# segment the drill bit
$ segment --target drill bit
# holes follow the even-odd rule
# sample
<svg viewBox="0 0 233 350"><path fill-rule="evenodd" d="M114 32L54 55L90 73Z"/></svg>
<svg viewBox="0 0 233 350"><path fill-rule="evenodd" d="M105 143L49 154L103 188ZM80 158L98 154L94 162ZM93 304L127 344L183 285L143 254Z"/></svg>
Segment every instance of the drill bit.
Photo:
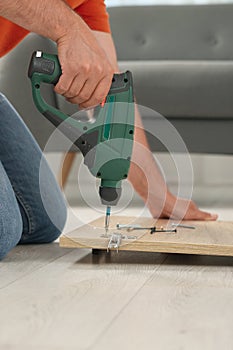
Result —
<svg viewBox="0 0 233 350"><path fill-rule="evenodd" d="M109 206L106 207L105 223L105 233L107 234L109 226L110 219L111 207Z"/></svg>

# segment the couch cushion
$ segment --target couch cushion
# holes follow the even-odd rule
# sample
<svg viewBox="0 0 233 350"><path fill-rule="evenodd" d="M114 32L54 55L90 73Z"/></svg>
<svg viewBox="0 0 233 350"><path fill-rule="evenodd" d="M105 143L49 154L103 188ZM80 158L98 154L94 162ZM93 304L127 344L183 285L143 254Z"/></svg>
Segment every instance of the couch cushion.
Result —
<svg viewBox="0 0 233 350"><path fill-rule="evenodd" d="M112 31L116 46L119 60L167 60L233 60L233 47L232 43L233 31L232 18L233 20L233 4L224 4L222 5L184 5L174 6L170 5L162 6L141 6L109 8L110 20Z"/></svg>
<svg viewBox="0 0 233 350"><path fill-rule="evenodd" d="M178 117L223 118L233 118L233 61L136 61L119 62L121 70L131 70L133 74L135 92L137 103L153 109L167 117Z"/></svg>

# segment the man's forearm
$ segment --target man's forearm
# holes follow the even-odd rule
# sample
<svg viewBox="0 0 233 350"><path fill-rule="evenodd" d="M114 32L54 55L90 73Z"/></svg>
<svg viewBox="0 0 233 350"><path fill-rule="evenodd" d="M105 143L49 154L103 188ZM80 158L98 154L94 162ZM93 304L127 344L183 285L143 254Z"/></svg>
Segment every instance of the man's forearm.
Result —
<svg viewBox="0 0 233 350"><path fill-rule="evenodd" d="M78 26L80 18L66 3L61 0L0 0L0 16L1 16L23 27L28 30L49 38L56 41L66 33L73 25Z"/></svg>

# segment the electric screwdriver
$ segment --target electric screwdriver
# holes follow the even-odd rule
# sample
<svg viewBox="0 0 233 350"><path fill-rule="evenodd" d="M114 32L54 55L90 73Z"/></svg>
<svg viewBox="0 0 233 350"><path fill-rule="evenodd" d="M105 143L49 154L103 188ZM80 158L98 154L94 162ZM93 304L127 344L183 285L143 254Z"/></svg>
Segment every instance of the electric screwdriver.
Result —
<svg viewBox="0 0 233 350"><path fill-rule="evenodd" d="M109 223L111 206L117 204L121 195L121 181L127 178L129 169L133 146L134 132L134 120L135 116L132 74L128 71L120 74L114 74L111 87L104 103L94 108L94 114L96 118L94 123L81 122L46 103L41 93L41 84L44 83L56 85L62 73L58 57L57 55L47 54L40 51L33 52L29 67L28 75L31 80L33 100L37 108L46 118L63 132L80 150L84 157L84 163L89 169L94 176L100 179L99 193L102 205L107 205L105 221L105 227L107 231Z"/></svg>

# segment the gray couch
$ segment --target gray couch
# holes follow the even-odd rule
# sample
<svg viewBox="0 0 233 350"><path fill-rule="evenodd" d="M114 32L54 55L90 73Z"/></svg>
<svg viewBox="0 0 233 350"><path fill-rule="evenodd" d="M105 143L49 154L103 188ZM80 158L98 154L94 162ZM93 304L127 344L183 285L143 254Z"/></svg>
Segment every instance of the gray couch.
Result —
<svg viewBox="0 0 233 350"><path fill-rule="evenodd" d="M232 43L233 31L232 21L233 15L233 5L167 6L120 7L109 9L112 31L116 46L121 69L128 69L133 72L137 102L153 109L165 116L177 129L185 141L190 152L206 153L225 153L231 154L233 150L232 134L233 126L233 47ZM54 44L45 39L31 34L14 50L0 61L0 90L6 94L22 115L42 147L48 138L53 128L36 110L32 103L30 85L27 76L27 66L32 51L38 49L50 52L55 52ZM49 102L56 106L64 106L64 102L55 96L51 87L47 87L46 94ZM147 129L156 128L153 115L147 115L142 118ZM155 150L164 150L162 145L150 138L151 147ZM71 112L74 107L66 106ZM60 150L59 142L55 150Z"/></svg>

